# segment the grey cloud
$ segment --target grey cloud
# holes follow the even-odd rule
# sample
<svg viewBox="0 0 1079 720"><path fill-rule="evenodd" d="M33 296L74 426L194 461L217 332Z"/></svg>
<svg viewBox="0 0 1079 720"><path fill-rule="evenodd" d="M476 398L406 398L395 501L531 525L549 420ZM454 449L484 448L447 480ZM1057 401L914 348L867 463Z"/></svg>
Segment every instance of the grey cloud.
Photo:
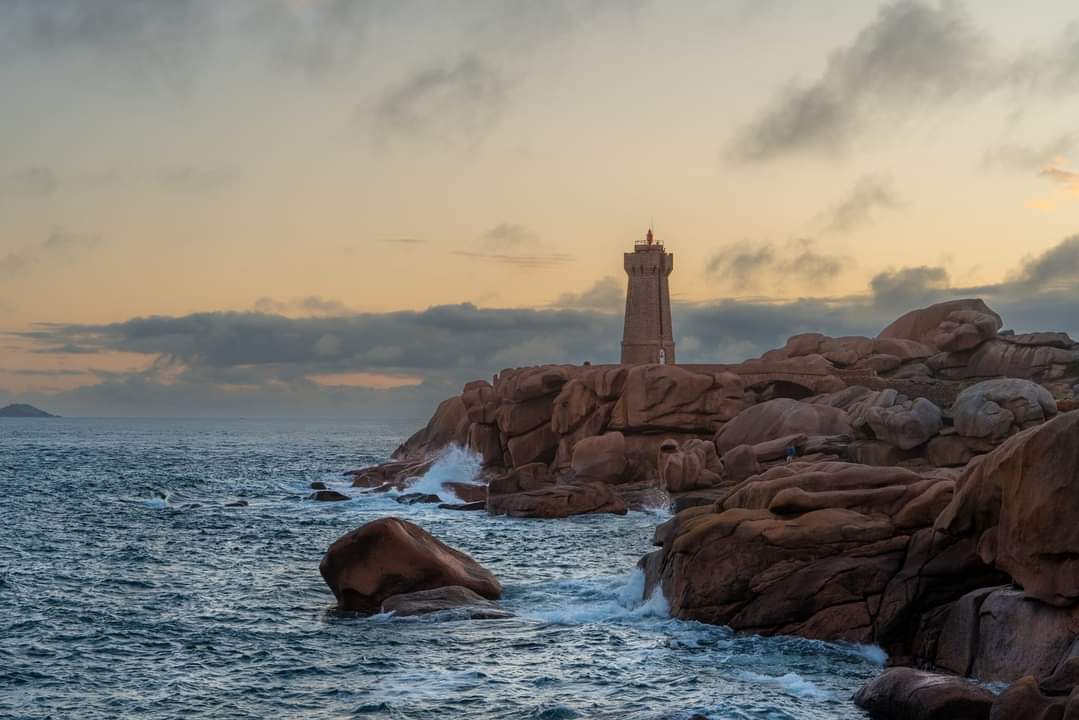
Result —
<svg viewBox="0 0 1079 720"><path fill-rule="evenodd" d="M98 237L73 233L60 229L54 229L46 239L40 242L28 245L17 251L12 251L0 257L0 276L15 277L29 273L45 263L61 261L97 245Z"/></svg>
<svg viewBox="0 0 1079 720"><path fill-rule="evenodd" d="M707 262L706 269L708 273L738 289L753 288L770 276L801 281L826 281L838 276L846 262L842 257L817 252L814 241L807 239L797 239L781 244L765 243L761 244L741 243L722 248Z"/></svg>
<svg viewBox="0 0 1079 720"><path fill-rule="evenodd" d="M876 18L856 36L850 45L833 52L821 77L806 85L788 85L774 103L734 138L727 150L730 158L743 161L760 161L803 150L839 152L880 113L886 113L891 124L917 109L936 105L970 91L981 92L994 83L985 41L973 27L957 2L946 2L936 7L912 0L903 0L883 5Z"/></svg>
<svg viewBox="0 0 1079 720"><path fill-rule="evenodd" d="M50 195L58 189L60 182L53 170L46 167L27 167L14 172L8 178L9 184L15 191L28 194L41 195Z"/></svg>
<svg viewBox="0 0 1079 720"><path fill-rule="evenodd" d="M203 313L179 317L150 317L103 325L49 324L9 336L46 352L80 351L148 353L157 359L149 370L133 373L100 373L101 384L51 396L38 404L65 412L124 414L341 414L424 418L437 401L458 391L466 380L489 377L504 365L552 362L616 362L622 325L620 314L587 310L482 309L469 304L435 306L424 311L295 318L256 313ZM1010 280L978 288L953 288L945 268L924 266L887 271L872 278L865 294L832 298L804 298L793 301L725 301L694 304L676 303L672 311L681 362L736 361L782 345L786 338L799 332L820 331L834 336L852 334L873 335L905 311L944 299L980 295L1017 331L1060 330L1079 335L1079 236L1074 236L1020 265ZM420 386L388 390L324 387L309 380L310 375L367 372L422 379Z"/></svg>
<svg viewBox="0 0 1079 720"><path fill-rule="evenodd" d="M387 16L404 8L402 3L383 0L322 0L315 2L302 2L263 1L254 5L243 21L243 25L265 42L270 58L275 66L302 72L309 77L316 78L341 71L351 66L366 48L373 27Z"/></svg>
<svg viewBox="0 0 1079 720"><path fill-rule="evenodd" d="M1066 27L1057 38L1042 47L1023 53L1011 63L1008 73L1008 80L1015 86L1035 92L1057 93L1074 91L1079 88L1079 21Z"/></svg>
<svg viewBox="0 0 1079 720"><path fill-rule="evenodd" d="M1038 256L1025 259L1021 267L1009 284L1018 289L1030 291L1058 290L1062 288L1079 286L1079 234L1068 238Z"/></svg>
<svg viewBox="0 0 1079 720"><path fill-rule="evenodd" d="M1027 172L1040 168L1060 156L1073 152L1079 145L1079 136L1072 134L1064 134L1041 145L1032 145L1013 143L1002 143L989 147L984 151L981 165L986 168L999 167L1022 172Z"/></svg>
<svg viewBox="0 0 1079 720"><path fill-rule="evenodd" d="M395 237L393 238L385 238L381 239L381 242L390 244L411 245L425 243L424 239L409 237Z"/></svg>
<svg viewBox="0 0 1079 720"><path fill-rule="evenodd" d="M427 137L443 140L464 139L473 143L490 130L504 107L508 85L500 72L488 62L475 54L466 54L445 64L424 67L414 71L382 94L374 108L378 135L382 140L398 137Z"/></svg>
<svg viewBox="0 0 1079 720"><path fill-rule="evenodd" d="M15 58L30 56L38 59L79 58L87 54L98 60L110 61L119 72L176 88L183 84L189 63L212 34L214 3L204 0L170 0L166 2L145 2L138 0L5 0L0 3L0 57Z"/></svg>
<svg viewBox="0 0 1079 720"><path fill-rule="evenodd" d="M890 177L878 175L865 175L858 180L847 197L828 211L827 229L834 232L844 233L871 222L875 209L895 209L901 205L894 188L894 183Z"/></svg>
<svg viewBox="0 0 1079 720"><path fill-rule="evenodd" d="M613 277L608 276L599 280L591 287L580 293L563 293L552 303L553 307L600 311L601 312L613 312L623 310L625 303L625 284Z"/></svg>
<svg viewBox="0 0 1079 720"><path fill-rule="evenodd" d="M875 305L892 308L901 307L914 308L937 301L949 289L950 283L949 273L944 267L918 266L883 272L876 275L870 280L870 287Z"/></svg>

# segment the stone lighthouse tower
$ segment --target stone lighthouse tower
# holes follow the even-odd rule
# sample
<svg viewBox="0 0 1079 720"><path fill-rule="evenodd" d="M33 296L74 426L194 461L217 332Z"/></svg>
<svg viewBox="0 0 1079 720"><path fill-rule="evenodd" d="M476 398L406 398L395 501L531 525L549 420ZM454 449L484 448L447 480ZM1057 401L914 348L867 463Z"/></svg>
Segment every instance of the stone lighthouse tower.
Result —
<svg viewBox="0 0 1079 720"><path fill-rule="evenodd" d="M655 241L652 230L648 229L644 243L635 243L633 252L624 254L624 266L628 276L628 280L621 360L622 364L643 364L648 363L675 364L675 348L672 331L668 277L673 269L673 254L667 253L663 245Z"/></svg>

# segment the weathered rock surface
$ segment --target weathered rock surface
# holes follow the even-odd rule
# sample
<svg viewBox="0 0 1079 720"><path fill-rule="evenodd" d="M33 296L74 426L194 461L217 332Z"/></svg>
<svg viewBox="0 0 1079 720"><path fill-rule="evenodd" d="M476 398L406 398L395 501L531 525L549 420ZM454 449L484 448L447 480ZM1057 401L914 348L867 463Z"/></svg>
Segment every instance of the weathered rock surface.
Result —
<svg viewBox="0 0 1079 720"><path fill-rule="evenodd" d="M910 668L890 668L865 685L854 697L855 704L868 711L873 720L989 720L994 697L993 693L986 689L964 679L915 670Z"/></svg>
<svg viewBox="0 0 1079 720"><path fill-rule="evenodd" d="M921 309L908 312L882 330L878 337L882 339L893 339L908 340L937 347L933 341L942 322L946 321L953 312L971 311L994 318L997 330L1003 326L1001 318L980 299L960 299L940 303Z"/></svg>
<svg viewBox="0 0 1079 720"><path fill-rule="evenodd" d="M952 409L955 426L961 437L989 443L997 443L1018 431L1041 423L1057 413L1056 403L1051 394L1041 385L1022 379L1006 378L981 382L966 389L958 397Z"/></svg>
<svg viewBox="0 0 1079 720"><path fill-rule="evenodd" d="M799 434L810 435L833 435L851 432L850 418L845 411L830 406L801 402L787 398L778 398L746 409L729 422L717 433L715 441L718 451L722 454L741 444L753 445L786 436Z"/></svg>
<svg viewBox="0 0 1079 720"><path fill-rule="evenodd" d="M662 486L669 492L684 492L718 485L722 479L721 463L714 443L708 440L690 439L679 445L675 440L667 440L660 446L659 473Z"/></svg>
<svg viewBox="0 0 1079 720"><path fill-rule="evenodd" d="M874 406L867 409L865 413L866 421L876 437L902 450L908 450L925 444L943 428L943 417L940 409L930 401L924 398L918 398L912 401L907 400L887 407Z"/></svg>
<svg viewBox="0 0 1079 720"><path fill-rule="evenodd" d="M426 615L441 612L453 611L455 615L462 614L471 619L500 619L514 616L513 614L500 608L498 604L488 600L467 587L457 586L443 587L395 595L386 598L381 605L381 613L393 613L398 617Z"/></svg>
<svg viewBox="0 0 1079 720"><path fill-rule="evenodd" d="M470 421L466 407L460 396L455 396L444 401L439 405L431 419L425 427L406 440L392 455L392 460L414 460L427 458L451 444L463 445L467 444Z"/></svg>
<svg viewBox="0 0 1079 720"><path fill-rule="evenodd" d="M577 443L573 450L571 466L576 478L581 481L595 481L607 483L618 483L623 479L627 466L625 437L619 432L609 432L602 435L586 438Z"/></svg>
<svg viewBox="0 0 1079 720"><path fill-rule="evenodd" d="M547 485L541 488L503 495L489 495L487 501L487 512L493 515L507 515L512 517L561 518L579 514L602 513L624 514L628 511L624 500L605 483L591 482Z"/></svg>
<svg viewBox="0 0 1079 720"><path fill-rule="evenodd" d="M394 517L386 517L369 523L339 538L328 549L319 567L320 573L333 592L340 608L369 614L379 612L384 601L395 595L451 586L462 586L487 599L496 600L501 596L501 586L495 576L469 556L444 544L416 525Z"/></svg>
<svg viewBox="0 0 1079 720"><path fill-rule="evenodd" d="M975 310L958 310L950 313L930 335L928 343L945 352L959 352L972 349L996 337L1002 323L997 315Z"/></svg>
<svg viewBox="0 0 1079 720"><path fill-rule="evenodd" d="M938 529L953 535L968 534L978 539L978 552L983 560L1006 572L1020 584L1028 596L1053 605L1065 606L1079 602L1079 433L1079 412L1071 412L1027 430L1011 438L991 453L973 461L959 481L955 499L936 521Z"/></svg>
<svg viewBox="0 0 1079 720"><path fill-rule="evenodd" d="M720 424L736 416L744 408L744 388L741 378L731 373L708 374L692 372L673 365L639 365L630 368L626 376L624 389L612 412L610 428L626 430L676 430L686 432L712 432Z"/></svg>

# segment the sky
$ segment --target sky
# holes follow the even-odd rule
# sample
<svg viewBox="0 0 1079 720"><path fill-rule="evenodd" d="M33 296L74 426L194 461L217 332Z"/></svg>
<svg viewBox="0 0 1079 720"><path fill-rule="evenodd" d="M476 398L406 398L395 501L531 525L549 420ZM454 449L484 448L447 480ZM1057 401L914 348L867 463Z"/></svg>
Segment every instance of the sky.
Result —
<svg viewBox="0 0 1079 720"><path fill-rule="evenodd" d="M70 415L318 415L420 417L467 381L508 367L548 362L617 361L625 287L621 255L651 227L676 257L671 284L679 361L732 362L761 354L799 331L873 335L904 311L950 297L982 297L1017 331L1064 330L1079 338L1079 10L1073 2L915 1L481 0L0 0L0 403L23 401Z"/></svg>

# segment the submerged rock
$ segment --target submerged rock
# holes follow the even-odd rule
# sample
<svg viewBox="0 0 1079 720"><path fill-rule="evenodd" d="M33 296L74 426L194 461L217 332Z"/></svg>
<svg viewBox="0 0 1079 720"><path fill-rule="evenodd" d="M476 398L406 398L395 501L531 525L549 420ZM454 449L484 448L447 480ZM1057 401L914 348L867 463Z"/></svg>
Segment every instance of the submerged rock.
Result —
<svg viewBox="0 0 1079 720"><path fill-rule="evenodd" d="M326 501L330 502L339 501L346 501L350 499L348 496L333 490L319 490L309 495L306 499L317 501Z"/></svg>
<svg viewBox="0 0 1079 720"><path fill-rule="evenodd" d="M415 493L407 493L393 498L397 503L406 505L440 503L441 499L439 495L435 494Z"/></svg>
<svg viewBox="0 0 1079 720"><path fill-rule="evenodd" d="M499 619L513 617L513 613L501 609L497 604L486 599L468 588L460 586L449 586L428 590L424 590L390 596L382 602L381 611L385 613L391 612L400 617L424 615L440 612L454 611L458 614L464 614L471 619Z"/></svg>
<svg viewBox="0 0 1079 720"><path fill-rule="evenodd" d="M452 586L462 586L489 600L497 600L502 594L501 585L492 573L466 554L446 545L415 524L393 517L386 517L369 523L341 537L330 546L319 566L320 573L333 592L341 609L371 614L378 612L386 599L396 595Z"/></svg>
<svg viewBox="0 0 1079 720"><path fill-rule="evenodd" d="M480 501L461 503L442 503L438 505L439 509L453 510L458 511L482 511L486 509L486 500L480 500Z"/></svg>

